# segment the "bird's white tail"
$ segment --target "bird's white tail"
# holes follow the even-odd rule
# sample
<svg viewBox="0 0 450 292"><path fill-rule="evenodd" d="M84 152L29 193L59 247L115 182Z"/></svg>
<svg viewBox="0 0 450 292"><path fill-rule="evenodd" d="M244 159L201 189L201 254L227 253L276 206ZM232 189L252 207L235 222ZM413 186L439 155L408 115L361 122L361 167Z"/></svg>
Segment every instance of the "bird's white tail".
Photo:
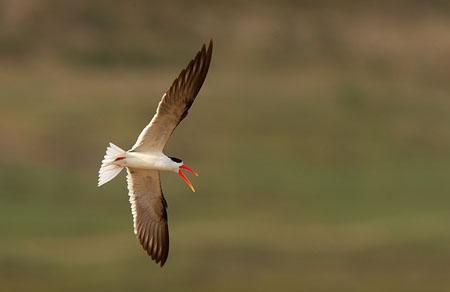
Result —
<svg viewBox="0 0 450 292"><path fill-rule="evenodd" d="M100 186L108 182L118 175L124 167L114 164L114 162L125 158L126 151L117 146L112 143L110 143L106 151L101 167L99 171L99 175L98 186Z"/></svg>

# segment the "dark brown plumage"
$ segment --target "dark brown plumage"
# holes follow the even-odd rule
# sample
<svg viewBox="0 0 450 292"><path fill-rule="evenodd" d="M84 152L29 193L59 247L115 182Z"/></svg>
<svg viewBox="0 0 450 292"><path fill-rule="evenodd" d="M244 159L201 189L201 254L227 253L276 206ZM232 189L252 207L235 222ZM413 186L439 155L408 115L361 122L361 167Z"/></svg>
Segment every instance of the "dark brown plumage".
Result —
<svg viewBox="0 0 450 292"><path fill-rule="evenodd" d="M129 193L129 198L133 215L134 231L144 249L153 260L163 266L168 256L169 246L169 238L166 207L167 209L167 204L162 192L160 184L160 176L159 171L155 170L132 169L127 168L128 173L127 178Z"/></svg>
<svg viewBox="0 0 450 292"><path fill-rule="evenodd" d="M163 96L158 106L157 111L151 122L141 133L131 151L138 151L143 152L151 150L162 150L176 127L187 115L188 111L195 99L207 75L212 55L213 44L211 39L207 49L204 44L201 49L197 54L195 58L189 62L188 66L182 70L178 77L174 80L170 88Z"/></svg>

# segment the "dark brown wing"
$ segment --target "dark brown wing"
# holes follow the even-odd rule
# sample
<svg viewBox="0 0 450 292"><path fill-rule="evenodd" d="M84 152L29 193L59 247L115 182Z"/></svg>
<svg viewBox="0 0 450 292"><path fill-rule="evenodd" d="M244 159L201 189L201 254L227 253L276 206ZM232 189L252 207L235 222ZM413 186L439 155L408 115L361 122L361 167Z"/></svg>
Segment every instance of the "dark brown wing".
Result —
<svg viewBox="0 0 450 292"><path fill-rule="evenodd" d="M167 211L166 213L167 204L162 193L160 182L160 176L159 171L151 170L131 169L127 168L127 180L134 225L134 231L143 247L151 258L162 267L167 260L169 249L169 236L167 220Z"/></svg>
<svg viewBox="0 0 450 292"><path fill-rule="evenodd" d="M156 113L150 123L144 129L139 136L135 144L132 148L132 151L145 152L156 151L154 150L162 151L164 147L177 125L185 118L201 87L206 77L209 67L211 59L213 45L211 40L207 49L205 44L195 57L179 75L174 81L169 89L163 96L160 102Z"/></svg>

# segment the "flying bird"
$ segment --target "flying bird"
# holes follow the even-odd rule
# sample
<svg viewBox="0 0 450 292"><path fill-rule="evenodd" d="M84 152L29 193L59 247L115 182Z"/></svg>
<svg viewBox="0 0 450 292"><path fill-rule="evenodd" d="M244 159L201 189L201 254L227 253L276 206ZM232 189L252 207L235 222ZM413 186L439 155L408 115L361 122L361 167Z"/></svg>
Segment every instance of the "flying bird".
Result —
<svg viewBox="0 0 450 292"><path fill-rule="evenodd" d="M126 151L111 143L107 149L99 171L98 187L105 184L118 175L124 167L127 171L127 182L133 218L134 231L143 248L153 260L162 267L167 260L169 249L169 238L167 214L167 203L162 192L160 178L160 171L176 172L186 182L193 192L195 192L193 185L185 175L183 170L198 176L196 172L186 165L181 159L167 156L163 153L164 147L176 127L186 116L205 80L211 61L213 45L211 40L208 47L204 46L181 72L161 99L155 114L149 124L143 129L134 145L130 150Z"/></svg>

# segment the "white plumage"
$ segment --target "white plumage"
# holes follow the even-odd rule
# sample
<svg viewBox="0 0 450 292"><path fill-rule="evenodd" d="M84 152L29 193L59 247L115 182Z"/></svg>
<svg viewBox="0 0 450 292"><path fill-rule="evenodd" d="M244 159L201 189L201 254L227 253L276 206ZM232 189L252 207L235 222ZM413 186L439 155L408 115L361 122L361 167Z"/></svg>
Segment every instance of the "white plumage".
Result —
<svg viewBox="0 0 450 292"><path fill-rule="evenodd" d="M119 147L110 142L110 144L106 151L101 167L99 171L99 175L98 186L100 186L108 182L120 173L123 167L115 164L115 159L118 157L124 156L126 152Z"/></svg>

